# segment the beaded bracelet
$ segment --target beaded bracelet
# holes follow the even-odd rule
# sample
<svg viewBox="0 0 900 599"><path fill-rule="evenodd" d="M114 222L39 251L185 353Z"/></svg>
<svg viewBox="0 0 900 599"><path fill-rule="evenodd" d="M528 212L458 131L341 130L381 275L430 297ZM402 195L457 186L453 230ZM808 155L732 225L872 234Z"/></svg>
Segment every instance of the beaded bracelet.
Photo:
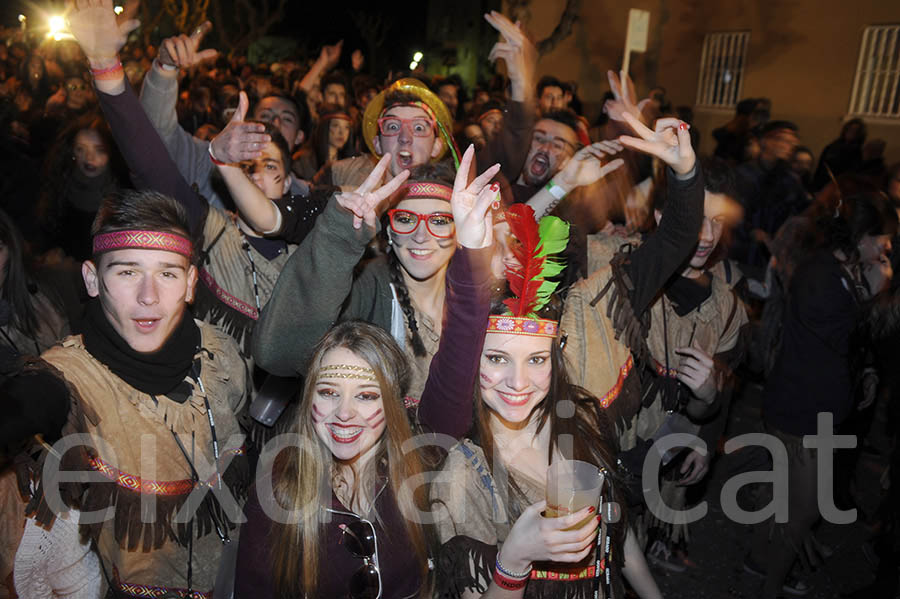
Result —
<svg viewBox="0 0 900 599"><path fill-rule="evenodd" d="M501 563L499 557L499 551L498 553L495 565L495 569L507 578L517 580L527 579L531 573L533 569L531 565L524 573L515 573L504 568Z"/></svg>

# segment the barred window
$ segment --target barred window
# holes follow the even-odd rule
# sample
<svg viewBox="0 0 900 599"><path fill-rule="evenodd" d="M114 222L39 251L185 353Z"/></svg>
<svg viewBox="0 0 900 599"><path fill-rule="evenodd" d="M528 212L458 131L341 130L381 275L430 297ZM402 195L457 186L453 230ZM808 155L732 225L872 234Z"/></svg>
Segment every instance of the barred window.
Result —
<svg viewBox="0 0 900 599"><path fill-rule="evenodd" d="M863 34L850 104L849 113L855 116L894 118L900 118L900 25L880 25L867 27Z"/></svg>
<svg viewBox="0 0 900 599"><path fill-rule="evenodd" d="M740 98L745 73L747 50L750 34L749 30L739 32L724 32L707 34L704 40L697 91L697 106L728 108L734 107Z"/></svg>

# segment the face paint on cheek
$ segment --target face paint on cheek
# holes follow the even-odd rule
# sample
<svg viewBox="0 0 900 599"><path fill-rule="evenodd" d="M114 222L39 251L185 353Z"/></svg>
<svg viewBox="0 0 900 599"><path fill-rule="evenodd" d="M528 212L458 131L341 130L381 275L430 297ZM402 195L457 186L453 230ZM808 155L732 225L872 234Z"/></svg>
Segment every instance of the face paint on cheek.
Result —
<svg viewBox="0 0 900 599"><path fill-rule="evenodd" d="M323 421L326 416L314 403L312 406L312 416L313 422L317 424Z"/></svg>
<svg viewBox="0 0 900 599"><path fill-rule="evenodd" d="M373 429L379 426L385 419L383 415L383 411L380 407L375 413L370 416L365 418L366 421L369 425Z"/></svg>
<svg viewBox="0 0 900 599"><path fill-rule="evenodd" d="M488 390L494 387L499 383L500 377L493 373L486 372L482 369L479 376L481 381L480 386L482 390Z"/></svg>
<svg viewBox="0 0 900 599"><path fill-rule="evenodd" d="M283 182L284 178L280 175L276 175L274 179L274 182L277 184Z"/></svg>

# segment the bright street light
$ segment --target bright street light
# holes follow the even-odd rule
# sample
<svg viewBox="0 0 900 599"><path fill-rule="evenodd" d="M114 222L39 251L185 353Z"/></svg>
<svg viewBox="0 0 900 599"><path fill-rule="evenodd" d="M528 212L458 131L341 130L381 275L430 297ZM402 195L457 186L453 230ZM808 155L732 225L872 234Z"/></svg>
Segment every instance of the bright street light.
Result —
<svg viewBox="0 0 900 599"><path fill-rule="evenodd" d="M115 14L120 15L124 10L125 9L121 6L115 6L114 9Z"/></svg>
<svg viewBox="0 0 900 599"><path fill-rule="evenodd" d="M18 17L18 21L21 23L25 22L27 17L23 14L19 14Z"/></svg>
<svg viewBox="0 0 900 599"><path fill-rule="evenodd" d="M412 61L409 66L410 70L415 70L418 66L418 62L414 61Z"/></svg>
<svg viewBox="0 0 900 599"><path fill-rule="evenodd" d="M423 53L419 51L418 51L414 53L413 59L416 63L421 61L423 57Z"/></svg>
<svg viewBox="0 0 900 599"><path fill-rule="evenodd" d="M65 20L62 16L56 15L50 17L48 22L50 34L54 35L64 30L65 28Z"/></svg>

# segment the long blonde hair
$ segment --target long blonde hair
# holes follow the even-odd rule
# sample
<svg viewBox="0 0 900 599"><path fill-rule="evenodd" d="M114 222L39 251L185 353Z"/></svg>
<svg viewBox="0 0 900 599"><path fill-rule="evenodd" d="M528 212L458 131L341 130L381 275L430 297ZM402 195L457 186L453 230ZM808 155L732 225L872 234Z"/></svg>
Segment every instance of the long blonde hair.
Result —
<svg viewBox="0 0 900 599"><path fill-rule="evenodd" d="M410 369L404 353L389 334L377 326L361 321L349 321L337 325L320 340L311 359L294 430L306 444L304 448L291 447L282 452L275 463L273 487L276 501L293 515L292 521L278 527L272 551L275 585L280 596L316 597L318 571L324 551L322 508L330 505L333 471L333 456L327 446L319 440L311 420L311 405L316 383L316 373L326 352L336 348L345 348L366 361L375 372L382 396L386 429L378 443L377 453L354 477L352 493L374 507L372 493L381 474L387 474L391 491L401 514L408 515L403 525L414 549L425 590L428 573L428 556L424 531L412 516L426 505L423 486L412 492L401 492L404 483L422 475L423 469L420 457L415 451L403 452L400 448L413 434L403 399L410 381ZM377 510L374 519L383 525Z"/></svg>

